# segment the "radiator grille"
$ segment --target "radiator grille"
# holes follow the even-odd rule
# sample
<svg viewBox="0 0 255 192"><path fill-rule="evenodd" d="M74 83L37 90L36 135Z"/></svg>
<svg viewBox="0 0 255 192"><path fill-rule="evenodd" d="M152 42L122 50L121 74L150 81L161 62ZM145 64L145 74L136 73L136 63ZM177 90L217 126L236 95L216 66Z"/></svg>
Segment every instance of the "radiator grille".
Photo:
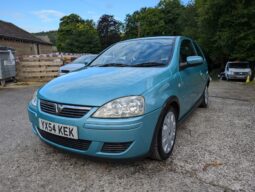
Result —
<svg viewBox="0 0 255 192"><path fill-rule="evenodd" d="M56 103L51 102L43 100L40 100L40 107L43 112L59 116L67 117L72 118L80 118L87 114L91 108L90 107L78 106L67 105Z"/></svg>
<svg viewBox="0 0 255 192"><path fill-rule="evenodd" d="M235 75L248 75L248 72L234 72Z"/></svg>

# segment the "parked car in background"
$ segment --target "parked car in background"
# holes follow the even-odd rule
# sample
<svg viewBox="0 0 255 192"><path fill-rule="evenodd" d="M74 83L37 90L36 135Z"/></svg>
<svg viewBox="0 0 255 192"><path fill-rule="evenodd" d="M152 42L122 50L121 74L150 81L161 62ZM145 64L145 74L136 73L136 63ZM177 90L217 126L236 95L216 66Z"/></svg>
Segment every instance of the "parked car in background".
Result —
<svg viewBox="0 0 255 192"><path fill-rule="evenodd" d="M97 55L95 54L87 54L89 55L84 55L76 59L71 63L65 65L61 67L60 68L59 72L59 76L64 75L69 73L80 69L86 66L87 65L97 57Z"/></svg>
<svg viewBox="0 0 255 192"><path fill-rule="evenodd" d="M252 70L250 66L249 62L236 61L234 62L227 62L226 66L225 67L225 75L227 80L235 79L244 80L249 76L251 77L252 73Z"/></svg>
<svg viewBox="0 0 255 192"><path fill-rule="evenodd" d="M176 137L176 126L197 106L208 107L208 88L210 80L208 73L208 68L206 60L202 51L196 42L186 37L179 36L177 37L157 37L133 39L117 43L109 48L97 57L87 68L53 80L35 92L33 98L28 106L28 112L33 131L43 141L56 147L81 154L104 158L122 159L149 156L154 159L161 160L167 159L172 153Z"/></svg>

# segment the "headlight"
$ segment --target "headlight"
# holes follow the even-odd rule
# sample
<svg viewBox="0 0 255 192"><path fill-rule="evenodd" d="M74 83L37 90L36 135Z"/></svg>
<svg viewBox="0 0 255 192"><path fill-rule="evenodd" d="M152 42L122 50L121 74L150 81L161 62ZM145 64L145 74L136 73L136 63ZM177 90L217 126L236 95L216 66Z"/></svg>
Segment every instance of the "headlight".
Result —
<svg viewBox="0 0 255 192"><path fill-rule="evenodd" d="M251 77L252 73L251 70L250 72L249 70L248 75L250 75Z"/></svg>
<svg viewBox="0 0 255 192"><path fill-rule="evenodd" d="M133 117L138 116L144 114L144 98L141 96L128 96L130 97L125 97L114 100L108 103L101 107L94 113L93 117L100 118L122 118Z"/></svg>
<svg viewBox="0 0 255 192"><path fill-rule="evenodd" d="M31 103L34 107L35 106L37 105L37 91L35 91L32 98Z"/></svg>
<svg viewBox="0 0 255 192"><path fill-rule="evenodd" d="M232 75L235 73L233 71L229 71L229 74Z"/></svg>

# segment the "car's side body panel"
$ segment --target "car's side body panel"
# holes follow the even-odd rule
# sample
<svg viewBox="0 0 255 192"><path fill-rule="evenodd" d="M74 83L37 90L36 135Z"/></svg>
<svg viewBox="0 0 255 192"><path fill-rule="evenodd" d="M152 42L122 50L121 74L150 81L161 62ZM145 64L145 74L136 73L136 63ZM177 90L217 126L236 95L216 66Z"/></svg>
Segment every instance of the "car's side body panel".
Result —
<svg viewBox="0 0 255 192"><path fill-rule="evenodd" d="M148 107L148 111L157 108L162 107L164 103L168 98L172 96L176 96L179 100L180 110L179 119L189 111L192 106L198 101L201 96L206 85L209 79L208 68L206 60L200 65L189 67L181 70L179 66L180 62L180 48L182 40L186 39L191 40L188 38L177 37L175 44L175 50L173 54L172 60L168 68L169 70L161 74L164 80L150 90L146 90L145 99L149 100Z"/></svg>

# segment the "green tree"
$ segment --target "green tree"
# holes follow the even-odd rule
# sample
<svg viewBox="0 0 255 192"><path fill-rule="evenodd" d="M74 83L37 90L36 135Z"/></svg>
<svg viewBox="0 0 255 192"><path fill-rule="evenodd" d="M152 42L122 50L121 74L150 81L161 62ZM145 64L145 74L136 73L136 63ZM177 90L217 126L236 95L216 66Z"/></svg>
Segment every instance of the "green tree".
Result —
<svg viewBox="0 0 255 192"><path fill-rule="evenodd" d="M161 11L164 16L163 15L164 27L164 34L169 35L180 35L185 24L181 22L180 23L180 18L185 8L181 3L180 0L161 0L158 5L158 7Z"/></svg>
<svg viewBox="0 0 255 192"><path fill-rule="evenodd" d="M163 18L164 18L162 13L160 9L156 8L143 8L138 11L134 12L131 16L129 13L126 17L125 22L125 38L145 37L146 36L155 36L164 35L165 30L165 26Z"/></svg>
<svg viewBox="0 0 255 192"><path fill-rule="evenodd" d="M178 19L178 24L180 27L180 33L178 34L190 37L196 40L199 36L198 31L198 13L194 2L191 1L191 2L186 5L182 10L182 13Z"/></svg>
<svg viewBox="0 0 255 192"><path fill-rule="evenodd" d="M121 37L121 22L118 21L114 19L114 16L110 15L105 15L101 16L98 22L97 29L98 33L100 37L102 47L105 48L116 42L120 41Z"/></svg>
<svg viewBox="0 0 255 192"><path fill-rule="evenodd" d="M126 39L135 38L140 36L139 33L140 33L139 29L140 25L139 16L140 12L139 11L135 11L132 15L130 14L126 15L125 22L125 33L124 38Z"/></svg>
<svg viewBox="0 0 255 192"><path fill-rule="evenodd" d="M255 32L255 24L253 21L255 17L255 1L245 0L196 0L195 2L198 13L199 41L209 54L213 61L217 64L224 65L227 60L247 60L254 61L255 59L254 51L255 47L255 40L254 36Z"/></svg>
<svg viewBox="0 0 255 192"><path fill-rule="evenodd" d="M95 23L91 20L84 20L79 16L75 14L70 14L72 15L64 16L60 21L60 26L58 30L57 37L57 46L58 50L63 52L84 53L96 53L101 50L100 49L100 42L98 34L95 28Z"/></svg>

